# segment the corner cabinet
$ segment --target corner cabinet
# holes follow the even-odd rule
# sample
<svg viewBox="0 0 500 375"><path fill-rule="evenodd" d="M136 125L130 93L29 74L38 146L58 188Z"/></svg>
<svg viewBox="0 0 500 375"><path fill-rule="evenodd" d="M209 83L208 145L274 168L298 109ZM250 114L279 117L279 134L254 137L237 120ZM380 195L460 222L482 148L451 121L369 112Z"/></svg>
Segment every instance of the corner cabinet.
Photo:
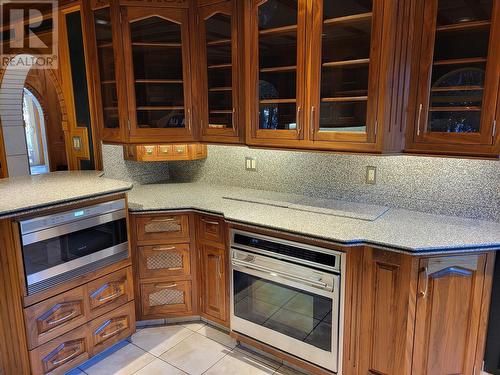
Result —
<svg viewBox="0 0 500 375"><path fill-rule="evenodd" d="M411 126L407 134L407 151L467 155L481 155L498 157L500 153L500 139L497 128L500 110L499 101L500 49L500 2L492 0L469 2L452 2L441 0L426 0L417 3L414 12L415 28L418 41L415 45L412 71L413 89L413 97L410 108L411 118Z"/></svg>
<svg viewBox="0 0 500 375"><path fill-rule="evenodd" d="M242 142L243 106L241 92L243 86L240 49L242 45L240 26L240 2L232 0L197 7L197 17L198 53L193 56L199 68L200 84L200 119L202 140L210 142L237 143Z"/></svg>
<svg viewBox="0 0 500 375"><path fill-rule="evenodd" d="M406 2L393 2L382 0L361 2L352 0L346 1L298 0L294 1L274 0L248 0L245 16L246 49L245 53L247 90L246 94L247 116L247 143L252 145L373 152L398 151L402 150L402 109L391 101L400 88L399 84L404 78L400 68L395 63L403 60L402 39L389 37L404 29L398 13L405 11ZM383 49L390 52L382 55Z"/></svg>

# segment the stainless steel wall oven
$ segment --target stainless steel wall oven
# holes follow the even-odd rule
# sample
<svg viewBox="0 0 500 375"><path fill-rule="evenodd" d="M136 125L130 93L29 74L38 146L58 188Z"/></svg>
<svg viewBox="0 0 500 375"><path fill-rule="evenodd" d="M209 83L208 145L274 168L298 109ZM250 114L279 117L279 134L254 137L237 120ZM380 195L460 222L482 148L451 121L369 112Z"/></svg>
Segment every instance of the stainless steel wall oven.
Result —
<svg viewBox="0 0 500 375"><path fill-rule="evenodd" d="M345 253L238 230L231 231L231 329L334 372L340 372L340 364L342 341L343 301L343 283L342 276L345 265Z"/></svg>
<svg viewBox="0 0 500 375"><path fill-rule="evenodd" d="M49 215L19 220L22 248L22 252L27 288L30 295L49 288L52 286L118 261L129 257L127 225L127 215L125 199L120 199Z"/></svg>

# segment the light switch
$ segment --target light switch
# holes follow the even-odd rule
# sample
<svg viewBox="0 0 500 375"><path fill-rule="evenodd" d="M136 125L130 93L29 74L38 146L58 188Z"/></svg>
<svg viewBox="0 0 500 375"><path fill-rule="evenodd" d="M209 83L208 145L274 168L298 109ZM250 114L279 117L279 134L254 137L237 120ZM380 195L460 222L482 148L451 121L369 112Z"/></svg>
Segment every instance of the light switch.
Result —
<svg viewBox="0 0 500 375"><path fill-rule="evenodd" d="M365 180L366 184L370 184L375 185L376 183L376 170L377 168L373 166L367 166L366 169L366 176Z"/></svg>

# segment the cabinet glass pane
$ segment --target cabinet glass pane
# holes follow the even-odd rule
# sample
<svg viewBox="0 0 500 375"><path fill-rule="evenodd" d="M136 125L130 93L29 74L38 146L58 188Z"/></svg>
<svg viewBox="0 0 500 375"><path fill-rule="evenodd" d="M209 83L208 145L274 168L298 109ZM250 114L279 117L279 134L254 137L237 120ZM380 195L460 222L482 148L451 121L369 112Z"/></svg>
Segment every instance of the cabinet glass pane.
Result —
<svg viewBox="0 0 500 375"><path fill-rule="evenodd" d="M224 129L233 127L233 110L232 67L232 39L231 16L217 13L205 21L206 48L207 58L208 96L208 127L216 129Z"/></svg>
<svg viewBox="0 0 500 375"><path fill-rule="evenodd" d="M148 18L136 21L130 23L131 46L134 69L134 79L137 115L137 128L185 128L184 109L184 94L181 25L157 16L153 16Z"/></svg>
<svg viewBox="0 0 500 375"><path fill-rule="evenodd" d="M114 59L113 51L112 36L111 21L109 8L104 8L94 11L94 21L99 69L101 85L101 97L103 110L104 128L119 128L118 105Z"/></svg>
<svg viewBox="0 0 500 375"><path fill-rule="evenodd" d="M437 23L435 38L434 49L427 131L434 132L468 133L480 131L481 110L484 90L485 70L489 44L490 24L492 1L446 1L440 0L438 4Z"/></svg>
<svg viewBox="0 0 500 375"><path fill-rule="evenodd" d="M259 97L260 101L259 122L259 129L288 130L297 130L296 107L297 88L296 84L297 76L297 30L298 8L297 1L277 0L268 0L259 6L258 12L259 24Z"/></svg>
<svg viewBox="0 0 500 375"><path fill-rule="evenodd" d="M369 66L370 58L372 18L372 1L351 0L347 1L323 1L322 63L321 72L321 100L319 120L319 131L366 132L366 118L368 95Z"/></svg>

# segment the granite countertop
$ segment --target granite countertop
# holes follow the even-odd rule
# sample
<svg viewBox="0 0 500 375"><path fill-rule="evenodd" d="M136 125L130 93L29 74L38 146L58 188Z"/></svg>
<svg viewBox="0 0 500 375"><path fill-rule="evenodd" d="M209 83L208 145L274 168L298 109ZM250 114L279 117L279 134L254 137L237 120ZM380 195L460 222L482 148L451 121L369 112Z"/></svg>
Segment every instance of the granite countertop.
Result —
<svg viewBox="0 0 500 375"><path fill-rule="evenodd" d="M97 197L130 190L133 184L126 182L102 177L103 173L98 171L73 171L71 172L56 172L45 174L29 176L24 176L0 179L0 218L13 216L22 212L28 212L52 206L63 204L83 199Z"/></svg>
<svg viewBox="0 0 500 375"><path fill-rule="evenodd" d="M294 209L273 202L288 202L301 201L306 197L289 194L268 192L225 186L215 186L193 183L137 185L129 192L129 208L132 212L193 209L223 215L227 221L266 227L287 232L324 239L345 245L361 245L365 244L393 250L414 253L434 253L466 251L479 249L500 250L500 223L423 213L400 209L389 209L373 220L365 220L357 218L329 215L318 212L311 212ZM225 198L223 197L244 197L254 202ZM254 203L265 197L264 202Z"/></svg>

